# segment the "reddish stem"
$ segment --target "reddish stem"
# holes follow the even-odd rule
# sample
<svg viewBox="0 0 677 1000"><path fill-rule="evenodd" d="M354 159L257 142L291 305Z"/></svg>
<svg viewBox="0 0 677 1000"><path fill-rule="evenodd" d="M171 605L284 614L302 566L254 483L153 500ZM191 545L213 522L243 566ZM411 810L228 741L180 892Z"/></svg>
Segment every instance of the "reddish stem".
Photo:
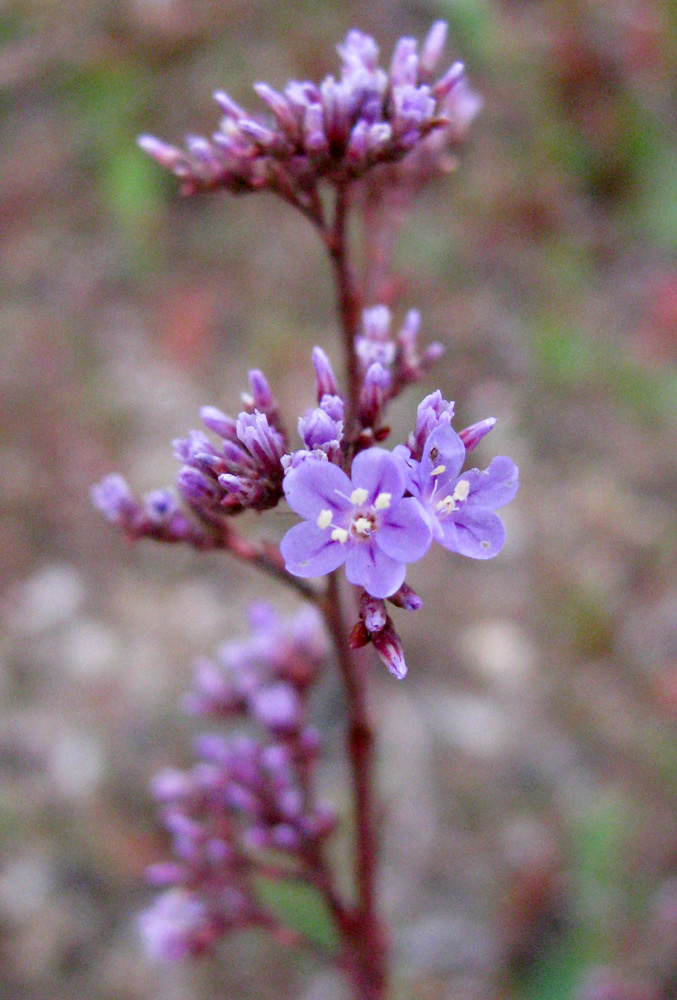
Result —
<svg viewBox="0 0 677 1000"><path fill-rule="evenodd" d="M347 229L349 201L348 186L342 185L337 188L333 229L325 237L331 261L333 266L345 360L347 389L346 436L348 444L353 442L357 434L357 417L360 387L360 373L358 359L354 345L354 338L358 328L360 309L360 303L355 280L349 264L349 250Z"/></svg>
<svg viewBox="0 0 677 1000"><path fill-rule="evenodd" d="M372 777L374 753L374 739L369 718L364 680L348 643L348 629L344 614L337 572L330 574L327 597L322 609L335 646L346 691L348 706L347 746L354 792L355 875L356 902L351 921L340 926L344 945L342 963L352 981L356 1000L384 1000L386 993L386 943L376 908L376 878L378 847L375 824Z"/></svg>

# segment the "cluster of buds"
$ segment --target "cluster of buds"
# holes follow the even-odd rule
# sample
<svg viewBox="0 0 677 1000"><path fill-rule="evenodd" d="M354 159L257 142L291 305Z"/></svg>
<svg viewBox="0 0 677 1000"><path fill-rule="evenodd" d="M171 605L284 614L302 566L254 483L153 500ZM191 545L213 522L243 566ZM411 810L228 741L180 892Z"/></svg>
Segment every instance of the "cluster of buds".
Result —
<svg viewBox="0 0 677 1000"><path fill-rule="evenodd" d="M165 888L152 907L140 916L140 930L151 955L171 960L194 956L208 950L229 931L254 926L276 929L275 920L257 894L257 877L296 879L312 884L318 875L320 845L336 826L333 810L315 801L312 778L320 746L319 734L306 724L307 695L326 653L326 641L316 613L308 608L290 622L280 622L268 607L252 608L253 638L223 647L216 662L201 661L197 666L194 689L186 699L186 709L207 719L245 720L257 727L256 737L240 732L234 735L204 734L195 743L200 762L190 771L165 770L154 779L153 792L160 804L162 821L171 836L174 861L153 865L147 873L151 884Z"/></svg>
<svg viewBox="0 0 677 1000"><path fill-rule="evenodd" d="M394 677L401 680L406 676L407 670L402 642L394 627L392 620L387 613L384 599L374 598L363 590L359 603L359 619L352 629L349 638L349 644L352 649L361 648L371 643L379 657ZM403 583L399 590L388 598L393 605L411 611L419 610L422 606L422 601L412 588Z"/></svg>
<svg viewBox="0 0 677 1000"><path fill-rule="evenodd" d="M164 542L186 542L200 549L208 549L218 544L217 536L187 516L181 509L175 496L168 489L155 489L140 500L133 495L127 482L119 473L108 474L100 483L92 487L92 499L95 506L113 523L120 527L129 539L150 538Z"/></svg>
<svg viewBox="0 0 677 1000"><path fill-rule="evenodd" d="M263 511L276 506L282 496L283 458L288 450L287 439L277 403L263 374L256 369L249 372L251 392L243 395L244 408L235 420L214 406L203 406L199 412L204 425L221 439L217 446L203 431L190 431L186 437L174 441L175 456L183 463L177 477L177 488L190 516L181 508L178 498L168 489L155 489L141 500L135 498L123 477L118 474L108 475L91 490L94 504L131 539L146 537L169 542L187 542L202 549L225 545L229 534L223 519L249 509Z"/></svg>
<svg viewBox="0 0 677 1000"><path fill-rule="evenodd" d="M255 92L268 109L268 116L254 118L222 91L213 95L223 114L220 128L209 138L187 136L185 151L147 135L140 137L141 148L180 178L183 193L222 188L236 194L266 189L318 212L317 183L324 179L340 186L360 177L376 165L397 163L414 150L420 149L427 160L435 159L451 142L460 140L479 107L479 100L467 85L463 64L456 62L435 82L432 77L446 40L446 23L435 21L419 53L415 39L401 38L393 51L389 72L379 66L379 49L373 38L354 29L337 48L341 63L340 78L329 75L319 83L290 81L281 93L264 83L255 84Z"/></svg>
<svg viewBox="0 0 677 1000"><path fill-rule="evenodd" d="M355 351L360 363L363 381L359 404L359 420L364 429L370 431L375 440L381 440L388 432L382 433L379 424L386 404L410 385L418 381L423 375L441 356L444 350L443 345L437 342L428 345L419 357L418 348L418 336L420 325L420 315L417 310L409 310L396 339L391 334L392 316L390 311L384 304L363 310L361 332L355 336Z"/></svg>
<svg viewBox="0 0 677 1000"><path fill-rule="evenodd" d="M245 407L236 420L212 406L202 407L200 414L204 425L222 439L217 447L202 431L193 431L185 438L174 442L176 457L184 463L177 480L179 490L189 506L205 520L218 522L223 514L234 515L248 508L261 511L276 506L282 494L283 467L281 461L287 450L287 442L278 407L266 380L259 370L251 370L249 376L252 393L244 397Z"/></svg>

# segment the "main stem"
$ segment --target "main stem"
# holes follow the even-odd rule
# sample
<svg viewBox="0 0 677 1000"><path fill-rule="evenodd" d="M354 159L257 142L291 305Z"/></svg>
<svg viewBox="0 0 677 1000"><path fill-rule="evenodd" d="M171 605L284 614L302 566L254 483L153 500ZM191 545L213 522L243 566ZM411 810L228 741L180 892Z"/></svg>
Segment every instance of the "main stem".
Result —
<svg viewBox="0 0 677 1000"><path fill-rule="evenodd" d="M346 693L348 710L347 749L350 766L354 798L355 874L356 899L352 919L341 928L343 939L343 964L351 980L356 1000L385 1000L387 985L386 959L387 951L384 933L378 918L376 902L376 881L378 845L375 827L375 809L373 783L374 739L368 711L365 683L348 640L349 630L337 572L330 574L324 613L335 646ZM360 305L355 278L350 265L348 228L349 214L349 186L345 184L337 187L333 227L326 240L333 267L343 347L347 387L347 409L345 423L346 457L350 461L358 431L358 413L361 378L354 342L359 320Z"/></svg>
<svg viewBox="0 0 677 1000"><path fill-rule="evenodd" d="M356 900L351 920L341 927L344 948L342 963L352 983L355 1000L385 1000L387 983L386 957L387 949L376 906L376 880L378 845L375 827L375 807L373 789L374 738L369 718L364 680L348 643L348 630L337 571L330 575L327 595L323 610L336 650L347 697L348 711L347 745L354 795L355 881Z"/></svg>
<svg viewBox="0 0 677 1000"><path fill-rule="evenodd" d="M326 237L326 242L333 267L345 363L347 390L347 409L345 417L345 436L349 446L353 444L356 436L360 386L360 375L358 358L355 351L354 342L359 320L360 306L355 279L350 266L348 230L349 188L346 183L337 187L333 227Z"/></svg>

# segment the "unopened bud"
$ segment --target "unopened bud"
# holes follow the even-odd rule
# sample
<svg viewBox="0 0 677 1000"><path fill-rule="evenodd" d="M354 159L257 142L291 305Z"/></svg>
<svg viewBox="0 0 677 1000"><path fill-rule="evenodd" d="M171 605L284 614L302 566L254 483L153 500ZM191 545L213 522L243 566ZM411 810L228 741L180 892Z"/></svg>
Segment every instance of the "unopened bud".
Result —
<svg viewBox="0 0 677 1000"><path fill-rule="evenodd" d="M391 603L398 607L411 611L419 610L422 606L422 600L410 586L405 583L403 583L399 590L388 598Z"/></svg>

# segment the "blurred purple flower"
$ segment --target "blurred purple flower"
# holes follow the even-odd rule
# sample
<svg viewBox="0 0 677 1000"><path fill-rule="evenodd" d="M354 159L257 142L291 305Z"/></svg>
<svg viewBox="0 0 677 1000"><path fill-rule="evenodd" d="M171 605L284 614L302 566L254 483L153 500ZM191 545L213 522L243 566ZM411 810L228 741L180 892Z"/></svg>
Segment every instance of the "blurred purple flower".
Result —
<svg viewBox="0 0 677 1000"><path fill-rule="evenodd" d="M179 961L195 957L205 951L222 934L222 920L210 912L205 902L194 893L178 888L174 888L162 893L148 910L138 916L138 925L147 953L154 958L163 961Z"/></svg>
<svg viewBox="0 0 677 1000"><path fill-rule="evenodd" d="M184 194L223 187L235 194L267 188L297 202L311 213L318 209L309 193L323 177L339 185L358 177L380 163L396 163L417 147L423 152L427 141L440 134L435 144L426 150L425 161L432 169L449 142L461 139L481 103L466 84L463 64L456 63L434 84L431 75L441 55L446 33L445 22L434 22L419 56L415 39L401 38L394 49L389 72L378 65L379 50L373 38L355 29L336 47L342 64L339 78L329 75L320 83L290 81L281 93L262 82L253 87L269 113L266 118L253 117L222 91L213 95L224 115L220 127L210 139L188 135L184 151L149 135L140 136L139 143L142 149L181 180Z"/></svg>

